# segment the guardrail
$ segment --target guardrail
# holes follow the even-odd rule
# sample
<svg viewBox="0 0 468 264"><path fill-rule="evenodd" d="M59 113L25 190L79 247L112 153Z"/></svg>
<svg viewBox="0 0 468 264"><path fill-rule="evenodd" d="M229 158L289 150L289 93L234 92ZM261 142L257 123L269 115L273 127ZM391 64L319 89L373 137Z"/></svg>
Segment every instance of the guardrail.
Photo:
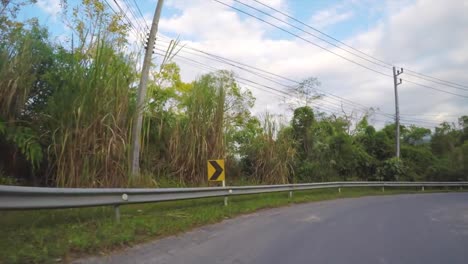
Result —
<svg viewBox="0 0 468 264"><path fill-rule="evenodd" d="M256 194L274 192L289 192L289 197L292 197L293 191L328 188L337 188L340 193L342 188L349 187L381 187L384 192L386 187L416 187L421 188L423 192L425 187L457 187L461 188L468 186L468 182L326 182L324 183L316 183L273 185L218 187L186 188L134 189L136 188L54 188L32 187L8 186L0 185L0 210L23 210L46 209L73 208L81 207L114 206L117 220L120 220L120 215L119 206L128 204L145 203L214 197L224 197L225 206L227 204L228 196L237 195Z"/></svg>

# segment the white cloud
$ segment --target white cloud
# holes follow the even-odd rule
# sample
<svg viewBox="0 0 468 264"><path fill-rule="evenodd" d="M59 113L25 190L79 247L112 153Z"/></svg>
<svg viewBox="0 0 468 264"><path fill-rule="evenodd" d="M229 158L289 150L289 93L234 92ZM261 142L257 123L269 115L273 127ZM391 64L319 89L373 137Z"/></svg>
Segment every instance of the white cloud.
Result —
<svg viewBox="0 0 468 264"><path fill-rule="evenodd" d="M61 0L38 0L37 3L37 4L39 7L41 9L46 13L54 18L56 17L61 10Z"/></svg>
<svg viewBox="0 0 468 264"><path fill-rule="evenodd" d="M216 39L218 41L222 40L227 41L231 39L244 39L248 41L250 39L258 39L262 38L263 32L259 22L251 20L241 21L235 11L228 10L223 6L212 1L191 1L188 3L185 0L182 14L167 18L161 18L160 23L160 28L162 31L175 32L193 39L206 40ZM171 5L175 7L181 6L180 1L170 1Z"/></svg>
<svg viewBox="0 0 468 264"><path fill-rule="evenodd" d="M336 7L332 7L332 8L320 11L314 15L312 17L311 21L311 25L318 28L325 28L345 21L353 17L354 13L351 11L341 11Z"/></svg>
<svg viewBox="0 0 468 264"><path fill-rule="evenodd" d="M179 14L161 19L160 28L163 32L180 35L182 39L189 39L188 46L197 48L291 78L299 80L311 76L318 77L322 83L322 90L335 94L363 105L376 107L387 113L394 113L393 79L366 70L298 39L280 39L271 37L271 27L258 21L240 16L232 10L210 1L169 1L171 7L181 10ZM390 62L440 78L468 85L468 76L465 72L468 67L468 28L463 26L468 24L468 6L460 1L452 0L443 2L419 0L399 7L392 7L387 15L382 14L382 19L368 31L363 32L345 41L358 49ZM459 115L468 113L467 99L433 91L412 85L404 82L400 87L401 113L438 115L431 118L436 122L444 120L449 115ZM279 112L285 110L284 106L280 106L280 98L255 88L253 93L257 98L255 112L262 112L266 106ZM280 89L285 88L232 67L182 52L180 54L214 67L232 69L241 76ZM183 79L188 81L201 74L200 70L189 66L186 62L181 63ZM403 77L453 92L468 94L468 92L454 90L450 88L405 76ZM353 59L385 73L391 74L391 70L380 68L353 56ZM330 46L333 51L347 57L351 55ZM389 117L375 116L381 124ZM390 2L382 2L382 11L388 6ZM336 106L327 103L330 107L339 108L339 102L335 101ZM345 109L351 111L352 107L345 103ZM287 2L281 2L283 8L287 8ZM326 99L332 102L335 98L329 97ZM341 21L350 15L341 16Z"/></svg>

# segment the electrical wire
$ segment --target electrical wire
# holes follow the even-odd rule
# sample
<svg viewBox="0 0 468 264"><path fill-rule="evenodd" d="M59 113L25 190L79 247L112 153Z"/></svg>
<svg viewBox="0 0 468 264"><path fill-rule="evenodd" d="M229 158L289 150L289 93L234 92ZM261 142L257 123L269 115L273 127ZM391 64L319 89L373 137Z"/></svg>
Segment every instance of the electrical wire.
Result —
<svg viewBox="0 0 468 264"><path fill-rule="evenodd" d="M123 10L121 6L118 4L116 0L113 0L116 5L120 11L120 13L115 10L109 2L110 1L106 0L105 1L108 6L112 11L114 13L117 15L123 15L127 21L128 24L135 34L135 35L142 43L143 44L145 43L145 39L140 35L140 31L136 28Z"/></svg>
<svg viewBox="0 0 468 264"><path fill-rule="evenodd" d="M275 83L283 86L287 88L289 88L292 86L289 86L266 77L258 74L257 72L253 72L245 68L241 67L232 63L227 63L229 65L234 66L262 78L266 79ZM214 60L218 62L225 63L226 63L226 62L216 57L213 58L209 56L206 56L192 52L187 51L186 49L182 49L181 51L187 53L198 56L202 57L202 58ZM394 115L376 111L375 114L379 114L384 116L386 117L390 117L394 118ZM321 98L321 100L335 105L336 106L337 105L332 102L328 101L327 98L337 100L337 99L336 99L328 97L324 98ZM364 110L364 112L368 112L371 108L360 108ZM432 122L432 120L423 120L427 122ZM282 94L286 93L283 91L281 91ZM339 105L339 107L343 107L343 105ZM354 107L356 106L352 104L350 104ZM355 109L350 110L354 112ZM344 103L341 100L340 103ZM405 115L400 115L403 116Z"/></svg>
<svg viewBox="0 0 468 264"><path fill-rule="evenodd" d="M302 101L298 98L294 97L289 94L285 92L263 84L248 79L243 77L235 76L236 81L239 83L250 86L250 87L261 90L281 98L286 99L292 99L298 101ZM192 59L182 56L179 54L175 57L183 60L183 62L190 64L190 65L208 72L211 71L218 71L219 69ZM323 105L319 105L315 104L313 108L318 108L319 110L334 114L339 116L342 109L331 106ZM435 123L431 123L426 121L420 120L404 120L400 124L412 125L416 124L421 127L426 126L429 124L435 125ZM388 120L384 122L395 122L392 118L387 116ZM162 49L156 49L161 52L165 51ZM155 53L162 56L162 53ZM407 123L411 121L413 123Z"/></svg>
<svg viewBox="0 0 468 264"><path fill-rule="evenodd" d="M118 7L122 13L126 18L132 28L137 31L138 30L133 24L129 18L125 13L119 4L114 0L115 3ZM135 19L135 20L140 28L140 30L143 26L140 25L142 24L139 24L137 19L135 13L131 11L131 13ZM274 88L272 87L268 87L271 91L272 89L275 91L280 93L285 94L285 92ZM260 84L247 79L240 77L240 79L242 79L245 81L259 85L262 85ZM130 3L127 0L127 8L131 9L128 4ZM135 3L141 15L141 11L136 3ZM115 12L115 11L108 3L109 7ZM232 65L230 66L238 67L240 67L236 65ZM277 83L279 84L284 86L285 85L281 83ZM274 80L270 79L268 80L272 81ZM148 26L145 23L146 27ZM265 76L262 77L265 78Z"/></svg>
<svg viewBox="0 0 468 264"><path fill-rule="evenodd" d="M361 59L381 67L388 69L392 69L393 68L386 63L384 63L376 62L351 51L344 49L341 47L327 40L316 35L297 26L277 17L266 12L262 10L238 0L232 0L242 5L261 13L276 20L296 29L308 35L312 36L337 48L353 55Z"/></svg>
<svg viewBox="0 0 468 264"><path fill-rule="evenodd" d="M283 28L265 20L261 18L251 14L245 11L223 2L218 0L212 0L214 1L221 4L231 8L239 12L256 19L265 23L280 30L298 38L310 44L328 52L334 54L334 55L343 59L351 63L366 69L373 72L384 76L393 78L393 76L379 71L362 64L346 57L339 54L329 49L315 43L301 36Z"/></svg>
<svg viewBox="0 0 468 264"><path fill-rule="evenodd" d="M246 15L249 16L278 29L304 41L310 44L320 48L341 58L349 62L371 71L387 77L393 78L393 76L379 71L362 64L346 57L315 43L296 34L279 26L267 21L266 20L245 11L223 2L218 0L212 0L220 4L228 7ZM426 85L417 82L404 79L404 80L419 86L430 89L461 97L468 98L468 96L463 95L443 90Z"/></svg>
<svg viewBox="0 0 468 264"><path fill-rule="evenodd" d="M278 13L298 23L319 33L335 41L340 44L361 54L376 61L388 66L393 66L393 65L361 51L355 48L324 32L301 21L282 11L264 3L258 0L251 0ZM410 69L405 68L406 71L410 73L408 75L423 79L427 81L431 81L435 83L452 87L457 89L468 90L463 88L468 88L468 85L463 85L449 81L444 80L434 77L429 76L425 74L419 73ZM235 0L237 2L241 2L236 0ZM325 42L329 43L328 41ZM402 67L397 67L400 68Z"/></svg>
<svg viewBox="0 0 468 264"><path fill-rule="evenodd" d="M206 55L210 57L213 57L216 61L228 64L228 65L235 66L232 64L239 64L234 67L248 71L250 71L242 67L238 66L239 65L270 75L272 77L276 77L283 80L288 81L296 85L302 84L299 81L267 71L256 67L252 66L230 59L217 55L210 53L194 48L185 45L181 52L187 52L186 49L189 49ZM329 92L323 90L316 87L310 87L317 91L328 95L334 98L340 99L342 101L355 106L355 107L359 107L368 111L371 107L366 106L354 101L341 97ZM383 113L387 115L392 115L387 113ZM280 84L284 86L286 84ZM165 40L160 40L163 42Z"/></svg>

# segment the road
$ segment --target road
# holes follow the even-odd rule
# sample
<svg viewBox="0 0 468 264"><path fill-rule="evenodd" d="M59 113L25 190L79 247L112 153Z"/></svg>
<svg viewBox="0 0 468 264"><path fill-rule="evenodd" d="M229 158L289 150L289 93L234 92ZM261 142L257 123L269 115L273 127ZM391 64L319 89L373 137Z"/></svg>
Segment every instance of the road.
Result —
<svg viewBox="0 0 468 264"><path fill-rule="evenodd" d="M197 264L220 263L269 263L357 263L361 264L416 263L468 263L468 193L441 193L439 194L425 194L369 197L318 202L266 210L226 220L220 223L197 229L179 236L170 237L138 246L106 257L91 258L75 261L82 264L101 263L193 263Z"/></svg>

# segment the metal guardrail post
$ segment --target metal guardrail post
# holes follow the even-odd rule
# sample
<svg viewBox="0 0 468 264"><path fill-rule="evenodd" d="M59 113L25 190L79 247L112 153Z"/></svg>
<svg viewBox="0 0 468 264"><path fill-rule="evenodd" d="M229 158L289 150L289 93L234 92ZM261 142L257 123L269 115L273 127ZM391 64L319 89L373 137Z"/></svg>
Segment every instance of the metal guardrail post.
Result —
<svg viewBox="0 0 468 264"><path fill-rule="evenodd" d="M228 206L228 197L227 194L224 198L224 206ZM232 189L229 189L228 193L231 194L232 194Z"/></svg>
<svg viewBox="0 0 468 264"><path fill-rule="evenodd" d="M290 184L288 188L289 188L288 197L290 200L294 197L293 196L294 184Z"/></svg>
<svg viewBox="0 0 468 264"><path fill-rule="evenodd" d="M228 196L226 196L228 195L224 196L224 206L228 206ZM222 183L222 187L224 188L226 187L225 182L225 180L223 180ZM233 192L231 191L233 190L229 190L229 193Z"/></svg>
<svg viewBox="0 0 468 264"><path fill-rule="evenodd" d="M115 217L118 224L120 221L120 205L115 205L114 208L115 213Z"/></svg>
<svg viewBox="0 0 468 264"><path fill-rule="evenodd" d="M422 191L424 192L425 191L424 184L422 187Z"/></svg>
<svg viewBox="0 0 468 264"><path fill-rule="evenodd" d="M339 193L341 193L341 187L339 187L338 190Z"/></svg>

